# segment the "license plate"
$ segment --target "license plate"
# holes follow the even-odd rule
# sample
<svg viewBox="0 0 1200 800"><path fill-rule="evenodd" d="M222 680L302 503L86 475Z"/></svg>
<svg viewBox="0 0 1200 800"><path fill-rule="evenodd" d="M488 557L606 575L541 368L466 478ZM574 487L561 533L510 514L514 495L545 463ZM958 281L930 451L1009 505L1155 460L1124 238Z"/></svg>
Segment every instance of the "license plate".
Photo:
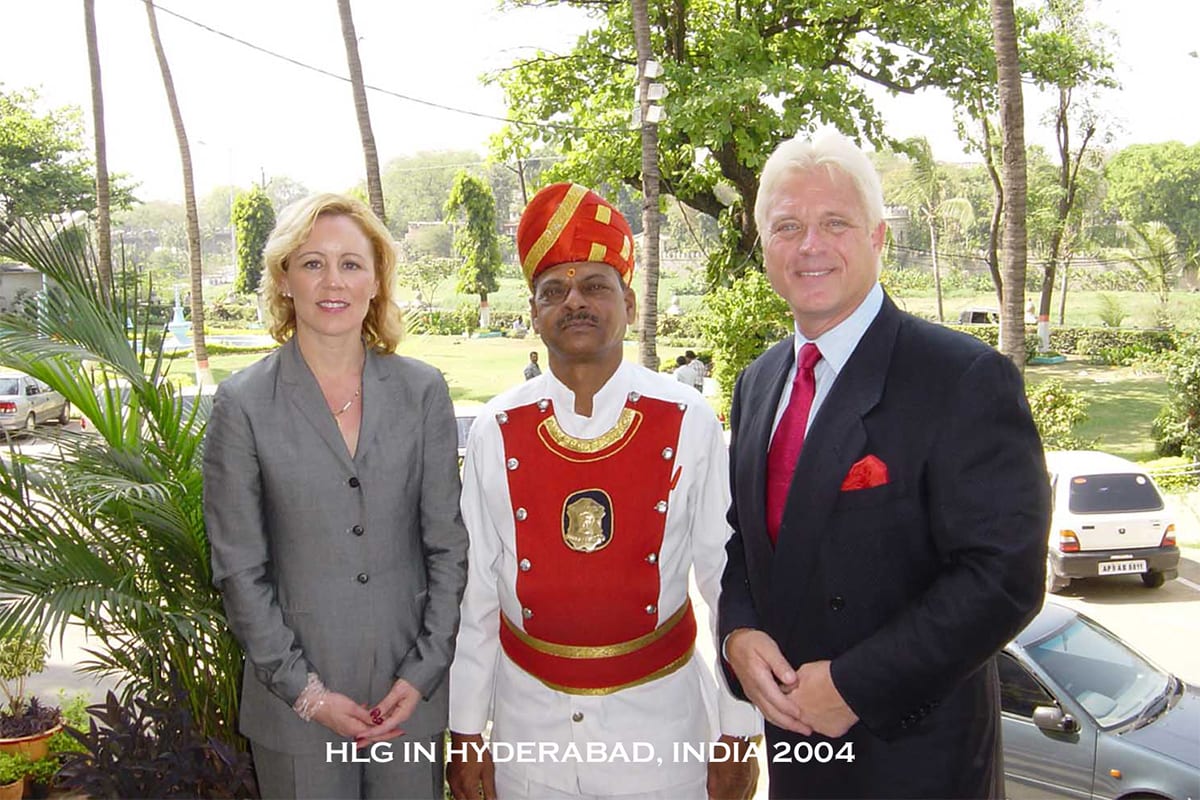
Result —
<svg viewBox="0 0 1200 800"><path fill-rule="evenodd" d="M1147 571L1147 565L1145 560L1124 560L1118 561L1103 562L1098 565L1098 575L1105 575L1135 573L1143 573Z"/></svg>

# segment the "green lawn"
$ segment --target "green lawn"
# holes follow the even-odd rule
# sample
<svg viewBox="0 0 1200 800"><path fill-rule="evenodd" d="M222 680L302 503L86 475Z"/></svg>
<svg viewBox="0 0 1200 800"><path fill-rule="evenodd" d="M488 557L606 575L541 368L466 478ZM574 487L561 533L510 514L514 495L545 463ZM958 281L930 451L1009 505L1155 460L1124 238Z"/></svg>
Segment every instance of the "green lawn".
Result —
<svg viewBox="0 0 1200 800"><path fill-rule="evenodd" d="M1100 449L1136 461L1156 459L1151 429L1153 420L1168 399L1168 390L1162 376L1138 372L1135 368L1107 367L1089 365L1081 360L1072 359L1062 364L1030 366L1026 370L1026 381L1033 383L1052 377L1058 378L1072 391L1082 393L1089 403L1087 410L1088 418L1076 431L1081 438L1095 440Z"/></svg>
<svg viewBox="0 0 1200 800"><path fill-rule="evenodd" d="M412 335L403 340L398 352L403 355L417 358L437 367L446 375L453 400L457 403L483 403L502 391L523 380L523 370L531 350L538 350L541 366L545 369L546 353L539 338L512 339L503 337L466 339L454 336ZM260 353L212 355L209 366L217 383L264 356ZM672 363L686 348L659 345L657 352L663 364ZM172 376L178 380L190 372L191 360L181 359L172 365ZM625 344L625 358L631 361L637 361L637 344L628 340ZM190 376L183 382L191 382Z"/></svg>

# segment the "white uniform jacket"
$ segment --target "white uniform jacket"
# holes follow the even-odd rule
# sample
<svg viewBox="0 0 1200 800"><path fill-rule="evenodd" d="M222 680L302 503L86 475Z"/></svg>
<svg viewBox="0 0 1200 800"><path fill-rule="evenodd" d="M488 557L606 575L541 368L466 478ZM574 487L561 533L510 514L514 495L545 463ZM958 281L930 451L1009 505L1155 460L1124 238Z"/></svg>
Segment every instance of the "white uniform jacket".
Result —
<svg viewBox="0 0 1200 800"><path fill-rule="evenodd" d="M516 750L509 765L528 769L530 779L563 791L605 795L668 788L703 776L706 766L693 756L684 760L681 744L703 745L723 733L748 737L761 731L761 718L750 704L736 700L702 660L694 655L684 667L660 679L605 695L566 694L550 688L515 665L500 648L498 611L520 626L523 612L516 593L517 563L513 511L509 496L504 448L496 413L550 398L559 426L570 436L592 440L613 428L630 392L686 405L678 446L679 479L670 495L663 543L658 563L660 571L659 625L687 600L690 569L714 624L729 529L726 518L729 501L727 453L719 423L703 398L688 385L625 362L594 398L591 418L574 414L574 394L549 371L494 398L475 421L466 450L461 508L470 539L468 578L455 659L450 672L450 728L459 733L480 733L493 721L491 742L528 743L551 748L524 760ZM618 744L632 760L639 742L638 758L653 750L653 762L632 765L622 758ZM585 758L576 760L568 746L572 743ZM494 754L505 756L506 749L493 747Z"/></svg>

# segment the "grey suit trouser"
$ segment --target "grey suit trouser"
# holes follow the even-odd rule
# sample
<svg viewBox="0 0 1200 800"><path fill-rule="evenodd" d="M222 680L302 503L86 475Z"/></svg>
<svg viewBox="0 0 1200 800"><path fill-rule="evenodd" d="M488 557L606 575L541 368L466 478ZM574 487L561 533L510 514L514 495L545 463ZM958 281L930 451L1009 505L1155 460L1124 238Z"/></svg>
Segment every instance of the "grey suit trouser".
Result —
<svg viewBox="0 0 1200 800"><path fill-rule="evenodd" d="M364 749L352 756L353 744L347 741L345 750L335 749L331 755L321 754L293 755L272 750L252 741L252 751L261 797L265 799L288 798L296 800L443 800L444 741L440 735L431 739L412 741L404 737L383 743L372 752ZM436 756L429 758L431 750Z"/></svg>

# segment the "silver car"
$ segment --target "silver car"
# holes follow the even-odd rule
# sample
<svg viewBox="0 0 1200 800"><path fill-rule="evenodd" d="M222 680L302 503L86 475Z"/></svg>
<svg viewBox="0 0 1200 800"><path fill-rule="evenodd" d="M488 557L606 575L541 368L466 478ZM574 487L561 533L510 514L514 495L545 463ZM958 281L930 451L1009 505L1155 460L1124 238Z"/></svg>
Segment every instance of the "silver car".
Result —
<svg viewBox="0 0 1200 800"><path fill-rule="evenodd" d="M65 425L69 420L71 407L63 395L33 377L17 372L0 372L0 428L7 431L22 430L32 433L38 424L55 421Z"/></svg>
<svg viewBox="0 0 1200 800"><path fill-rule="evenodd" d="M1184 800L1200 798L1200 690L1150 663L1104 627L1069 608L1050 602L999 656L1006 794L1009 798L1166 798Z"/></svg>

